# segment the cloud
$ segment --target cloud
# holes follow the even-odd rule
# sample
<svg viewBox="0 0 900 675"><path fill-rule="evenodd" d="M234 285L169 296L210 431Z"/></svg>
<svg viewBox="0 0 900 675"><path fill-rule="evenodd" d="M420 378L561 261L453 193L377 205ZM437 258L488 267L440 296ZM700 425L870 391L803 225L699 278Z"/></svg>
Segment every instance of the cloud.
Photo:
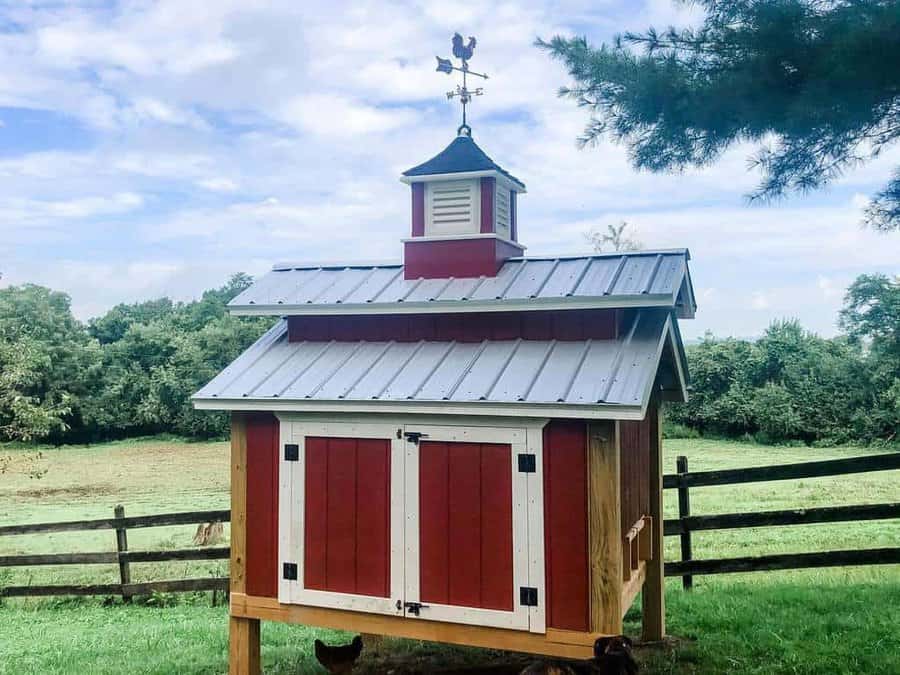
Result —
<svg viewBox="0 0 900 675"><path fill-rule="evenodd" d="M767 295L764 291L755 291L751 294L750 307L755 310L765 310L770 308L770 301Z"/></svg>
<svg viewBox="0 0 900 675"><path fill-rule="evenodd" d="M689 246L700 306L697 320L684 323L685 336L705 331L748 335L760 332L770 320L796 312L806 326L831 333L842 290L861 271L897 271L900 240L858 228L863 200L882 184L900 159L900 148L838 180L830 191L761 208L748 208L742 198L760 179L746 164L749 146L734 147L713 166L673 175L635 173L625 148L608 143L580 151L574 142L587 121L587 112L555 94L568 78L563 67L532 46L534 36L587 34L596 44L620 31L696 21L696 6L664 0L526 1L457 6L438 0L390 3L323 3L163 0L105 5L6 4L0 16L21 29L0 34L0 105L46 111L68 126L62 142L51 144L42 128L29 132L35 146L0 157L0 269L70 291L84 313L150 293L193 294L242 269L264 269L274 259L396 258L409 225L408 188L397 181L398 174L446 147L459 123L459 104L444 97L456 81L434 72L434 55L448 56L453 29L480 39L473 64L492 76L470 110L476 140L492 157L526 182L530 191L519 200L520 230L531 254L585 251L584 231L626 219L648 247ZM144 262L148 267L148 288L138 282Z"/></svg>
<svg viewBox="0 0 900 675"><path fill-rule="evenodd" d="M297 96L285 102L279 111L278 117L284 122L316 135L330 137L343 137L385 132L414 124L417 117L412 109L384 109L362 103L344 96L323 93Z"/></svg>
<svg viewBox="0 0 900 675"><path fill-rule="evenodd" d="M232 192L237 190L239 186L236 182L228 178L218 177L196 181L197 185L207 190L218 192Z"/></svg>

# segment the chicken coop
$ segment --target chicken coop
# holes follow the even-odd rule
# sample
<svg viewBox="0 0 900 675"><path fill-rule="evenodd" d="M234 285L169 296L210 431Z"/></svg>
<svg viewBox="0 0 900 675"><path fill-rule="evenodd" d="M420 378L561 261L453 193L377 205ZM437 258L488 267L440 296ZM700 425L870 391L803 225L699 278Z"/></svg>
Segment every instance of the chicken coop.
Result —
<svg viewBox="0 0 900 675"><path fill-rule="evenodd" d="M229 304L233 314L278 317L275 325L193 397L196 408L230 411L232 419L232 536L230 626L232 673L259 673L259 624L269 620L562 657L589 657L596 637L621 634L623 615L642 589L644 636L656 640L664 634L660 403L685 400L687 372L678 321L694 316L695 305L685 249L568 256L527 256L519 239L520 201L526 185L490 159L463 128L444 151L401 176L411 191L411 220L401 262L280 263Z"/></svg>

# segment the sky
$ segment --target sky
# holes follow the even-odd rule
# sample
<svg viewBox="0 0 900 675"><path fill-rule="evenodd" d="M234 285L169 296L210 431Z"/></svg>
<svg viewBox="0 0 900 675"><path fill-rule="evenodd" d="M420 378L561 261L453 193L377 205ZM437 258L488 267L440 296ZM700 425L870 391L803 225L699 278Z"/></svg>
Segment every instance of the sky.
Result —
<svg viewBox="0 0 900 675"><path fill-rule="evenodd" d="M668 0L550 0L543 2L348 2L217 0L55 2L0 0L0 286L37 283L70 293L74 314L85 321L116 304L163 296L188 300L239 271L260 275L278 261L397 260L410 225L408 186L397 180L402 171L433 156L453 140L460 108L444 96L456 81L435 71L435 55L448 56L453 31L479 38L472 67L491 75L469 112L474 139L495 160L526 183L529 192L519 199L519 234L530 255L588 252L587 231L626 220L646 248L688 247L699 309L695 320L682 322L683 335L756 336L777 318L795 318L825 337L835 334L837 313L847 286L859 273L900 273L900 234L880 235L860 227L862 209L900 161L900 147L846 175L828 190L767 205L748 205L746 198L760 177L746 162L754 147L735 147L713 166L676 175L638 173L629 165L626 148L607 142L582 150L575 143L587 120L586 113L555 93L568 79L561 65L533 46L535 37L584 34L597 45L621 31L697 23L697 11Z"/></svg>

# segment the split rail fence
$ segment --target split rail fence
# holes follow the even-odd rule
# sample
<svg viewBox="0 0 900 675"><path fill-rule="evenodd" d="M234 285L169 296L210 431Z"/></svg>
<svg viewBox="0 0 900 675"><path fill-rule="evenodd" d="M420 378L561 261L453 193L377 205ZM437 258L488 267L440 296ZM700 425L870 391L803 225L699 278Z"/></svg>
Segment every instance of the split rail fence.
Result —
<svg viewBox="0 0 900 675"><path fill-rule="evenodd" d="M664 535L680 537L681 560L665 564L665 576L681 576L684 589L691 589L695 575L843 566L893 564L900 563L900 547L781 554L697 560L693 558L692 532L758 527L801 525L900 518L900 502L710 515L695 515L691 514L690 497L692 488L832 476L900 469L900 452L843 459L714 471L689 472L687 457L677 457L677 473L663 476L663 488L678 490L678 518L664 520Z"/></svg>
<svg viewBox="0 0 900 675"><path fill-rule="evenodd" d="M665 576L681 576L684 588L691 589L694 575L859 565L900 564L900 547L766 555L694 560L692 548L692 532L758 527L801 525L900 518L900 502L709 515L692 515L690 504L690 490L695 488L781 480L811 478L900 469L900 452L844 459L715 471L689 472L687 457L677 457L677 473L663 476L663 488L678 490L678 518L664 520L664 535L680 537L681 560L665 563ZM118 564L120 582L115 584L7 586L0 588L0 597L74 595L119 595L124 599L156 592L228 591L228 576L156 581L134 583L131 579L131 563L178 561L228 560L230 547L204 547L171 550L133 551L128 549L127 531L131 529L230 521L229 510L186 512L133 517L126 517L124 507L116 506L113 518L52 523L0 526L0 536L97 530L107 529L115 531L116 551L103 552L35 554L0 556L0 568L24 566Z"/></svg>
<svg viewBox="0 0 900 675"><path fill-rule="evenodd" d="M132 529L182 525L230 522L230 510L186 512L132 517L126 517L124 506L115 506L113 518L64 522L0 526L0 537L16 535L103 530L114 530L117 550L100 552L35 554L0 556L0 568L31 566L117 564L120 583L84 585L29 585L0 587L0 597L75 595L119 595L128 602L132 596L149 595L155 592L228 591L228 576L142 582L136 583L131 580L131 563L146 563L172 561L203 561L229 559L230 547L201 547L185 549L139 551L129 550L127 532Z"/></svg>

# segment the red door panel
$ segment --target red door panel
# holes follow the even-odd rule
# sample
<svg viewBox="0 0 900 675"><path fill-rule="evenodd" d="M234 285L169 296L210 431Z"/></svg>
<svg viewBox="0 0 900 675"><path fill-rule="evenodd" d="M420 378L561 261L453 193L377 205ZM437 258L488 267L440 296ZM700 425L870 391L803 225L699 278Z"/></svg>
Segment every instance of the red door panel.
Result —
<svg viewBox="0 0 900 675"><path fill-rule="evenodd" d="M386 439L361 439L308 437L305 444L304 561L304 588L383 597L389 597L390 588L390 441Z"/></svg>
<svg viewBox="0 0 900 675"><path fill-rule="evenodd" d="M420 597L421 602L513 611L512 490L511 446L503 444L490 444L422 441L419 446Z"/></svg>

